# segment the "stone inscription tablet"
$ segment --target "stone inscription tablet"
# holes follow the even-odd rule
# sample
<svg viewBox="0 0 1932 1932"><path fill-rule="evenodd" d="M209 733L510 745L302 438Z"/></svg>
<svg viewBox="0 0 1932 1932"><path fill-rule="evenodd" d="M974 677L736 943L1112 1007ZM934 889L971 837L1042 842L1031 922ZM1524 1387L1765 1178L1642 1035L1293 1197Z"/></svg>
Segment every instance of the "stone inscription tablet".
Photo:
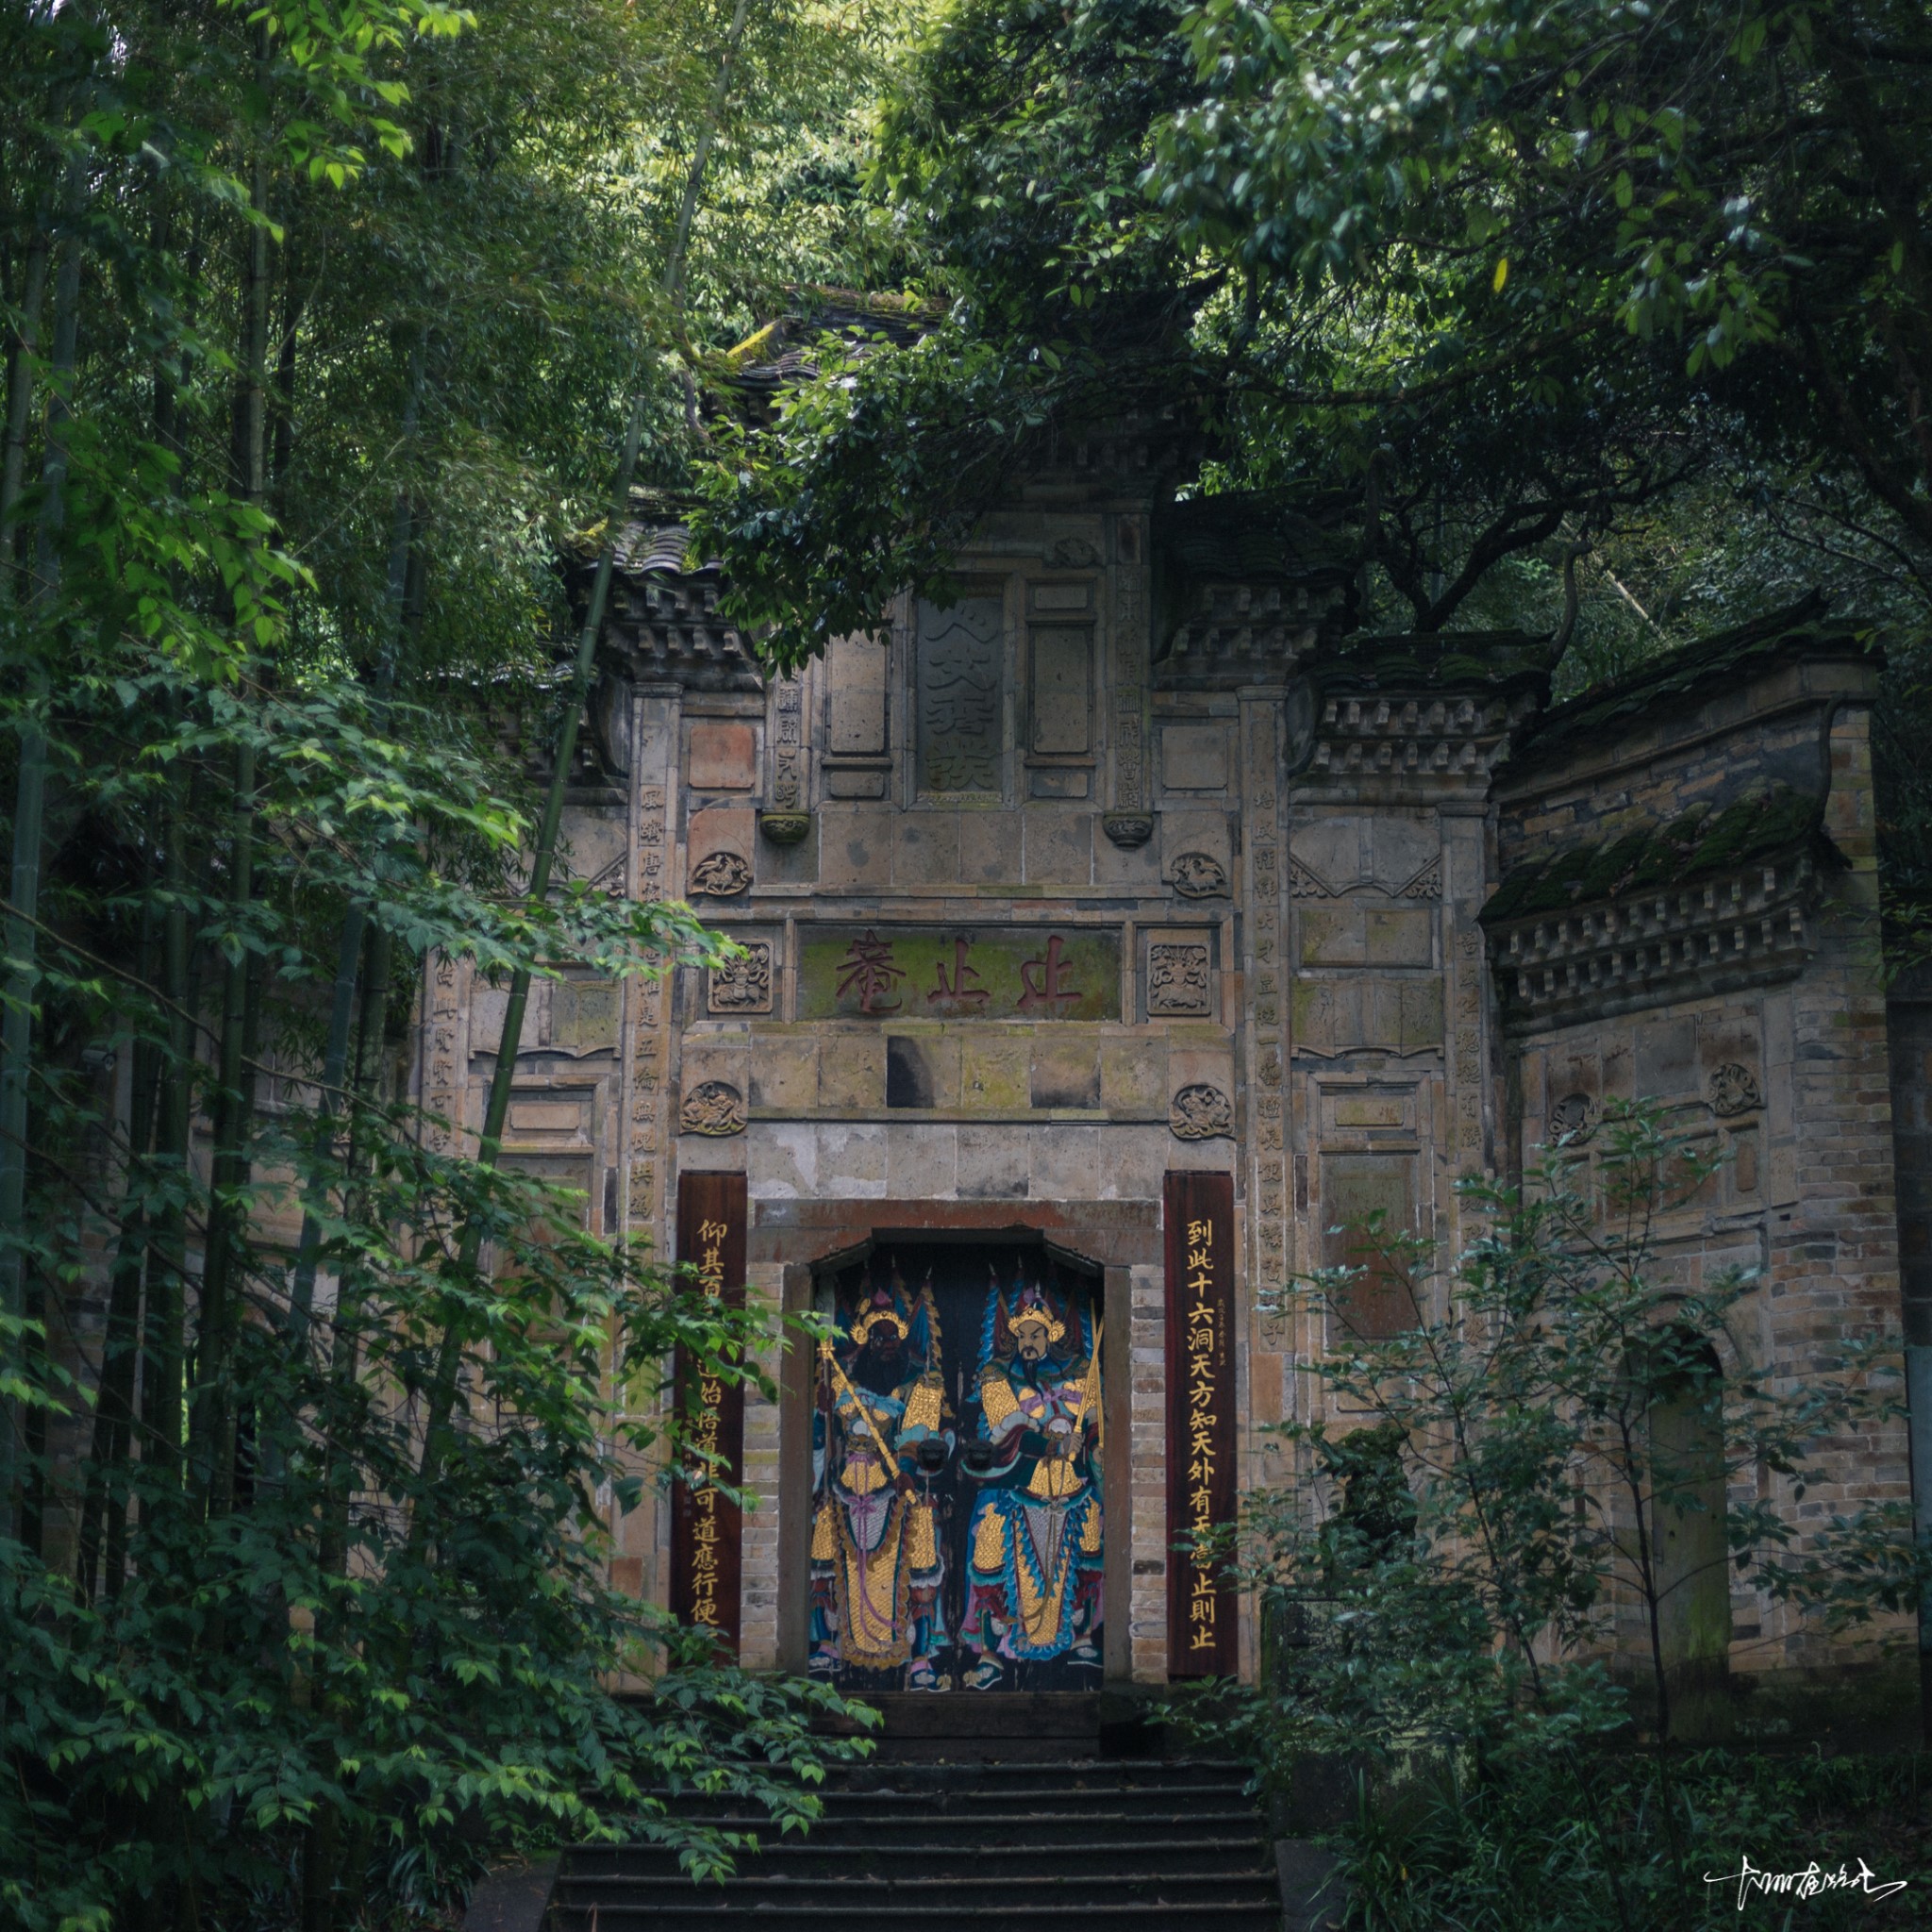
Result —
<svg viewBox="0 0 1932 1932"><path fill-rule="evenodd" d="M1002 601L996 596L970 596L947 609L924 601L918 608L916 676L918 785L925 794L998 794L1002 789L1004 741L1004 636Z"/></svg>
<svg viewBox="0 0 1932 1932"><path fill-rule="evenodd" d="M798 1019L1118 1021L1121 1008L1122 941L1119 930L1074 926L980 927L879 925L801 926L797 1006Z"/></svg>

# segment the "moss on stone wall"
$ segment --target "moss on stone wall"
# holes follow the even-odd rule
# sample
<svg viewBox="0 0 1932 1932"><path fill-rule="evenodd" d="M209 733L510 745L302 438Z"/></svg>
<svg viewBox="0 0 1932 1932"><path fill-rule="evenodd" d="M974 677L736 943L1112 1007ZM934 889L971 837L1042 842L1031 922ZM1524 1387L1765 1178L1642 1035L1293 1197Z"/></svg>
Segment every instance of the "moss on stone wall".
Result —
<svg viewBox="0 0 1932 1932"><path fill-rule="evenodd" d="M1613 900L1627 893L1661 890L1713 876L1789 852L1819 836L1824 800L1782 785L1746 795L1722 810L1697 806L1671 819L1607 841L1581 843L1524 866L1507 877L1480 914L1485 924Z"/></svg>

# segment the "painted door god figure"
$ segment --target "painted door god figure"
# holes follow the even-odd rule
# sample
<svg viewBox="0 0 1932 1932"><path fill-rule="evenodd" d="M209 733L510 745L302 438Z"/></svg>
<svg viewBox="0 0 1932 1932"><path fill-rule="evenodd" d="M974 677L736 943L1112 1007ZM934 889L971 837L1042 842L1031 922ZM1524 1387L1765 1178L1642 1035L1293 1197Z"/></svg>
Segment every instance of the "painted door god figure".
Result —
<svg viewBox="0 0 1932 1932"><path fill-rule="evenodd" d="M987 1690L1001 1686L1012 1666L1061 1657L1098 1672L1104 1566L1100 1451L1101 1396L1098 1341L1091 1320L1071 1305L1058 1308L1041 1285L1016 1283L1010 1301L995 1287L989 1299L977 1388L980 1425L964 1457L965 1474L982 1491L974 1507L968 1541L967 1607L960 1643L976 1660L964 1680L969 1688Z"/></svg>
<svg viewBox="0 0 1932 1932"><path fill-rule="evenodd" d="M889 1287L877 1287L840 1318L837 1332L821 1344L814 1438L815 1505L811 1550L811 1671L847 1679L856 1672L876 1681L876 1674L901 1674L905 1689L940 1689L935 1668L946 1641L941 1596L945 1557L936 1527L931 1483L944 1468L954 1442L940 1365L940 1326L929 1277L918 1297L910 1297L895 1269Z"/></svg>

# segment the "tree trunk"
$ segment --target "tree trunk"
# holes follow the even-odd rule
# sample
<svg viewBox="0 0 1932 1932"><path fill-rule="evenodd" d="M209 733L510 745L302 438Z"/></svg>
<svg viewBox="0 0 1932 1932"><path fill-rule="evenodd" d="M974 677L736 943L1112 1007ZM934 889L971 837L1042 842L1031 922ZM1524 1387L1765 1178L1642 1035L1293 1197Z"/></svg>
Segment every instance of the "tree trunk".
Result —
<svg viewBox="0 0 1932 1932"><path fill-rule="evenodd" d="M155 1154L155 1182L171 1192L155 1220L153 1248L148 1260L142 1395L145 1460L165 1471L178 1470L182 1448L187 1201L191 1186L190 1151L195 1071L189 922L186 903L190 875L187 848L192 774L183 760L172 775L165 827L161 988L167 1004L167 1037L159 1085Z"/></svg>

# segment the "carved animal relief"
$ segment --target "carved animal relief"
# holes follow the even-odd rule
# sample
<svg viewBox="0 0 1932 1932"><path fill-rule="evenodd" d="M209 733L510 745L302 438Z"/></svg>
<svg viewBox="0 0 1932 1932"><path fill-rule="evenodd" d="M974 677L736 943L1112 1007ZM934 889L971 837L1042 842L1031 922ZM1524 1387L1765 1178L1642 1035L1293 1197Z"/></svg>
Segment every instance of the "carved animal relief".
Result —
<svg viewBox="0 0 1932 1932"><path fill-rule="evenodd" d="M743 1132L746 1123L743 1097L736 1087L721 1080L700 1084L685 1097L680 1112L680 1125L683 1131L708 1137L723 1138Z"/></svg>
<svg viewBox="0 0 1932 1932"><path fill-rule="evenodd" d="M690 891L694 893L720 897L734 896L747 891L754 881L750 864L741 856L733 852L722 851L710 854L695 862L690 874Z"/></svg>
<svg viewBox="0 0 1932 1932"><path fill-rule="evenodd" d="M1725 1063L1713 1070L1708 1077L1707 1090L1712 1111L1720 1117L1727 1118L1757 1109L1764 1104L1758 1081L1749 1069L1739 1063Z"/></svg>
<svg viewBox="0 0 1932 1932"><path fill-rule="evenodd" d="M1185 897L1197 898L1226 895L1228 889L1226 870L1217 858L1206 853L1191 851L1179 854L1174 861L1172 876L1174 890Z"/></svg>
<svg viewBox="0 0 1932 1932"><path fill-rule="evenodd" d="M1175 1138L1189 1142L1217 1138L1232 1138L1234 1133L1231 1105L1227 1095L1209 1084L1196 1084L1180 1088L1170 1104L1169 1128Z"/></svg>

